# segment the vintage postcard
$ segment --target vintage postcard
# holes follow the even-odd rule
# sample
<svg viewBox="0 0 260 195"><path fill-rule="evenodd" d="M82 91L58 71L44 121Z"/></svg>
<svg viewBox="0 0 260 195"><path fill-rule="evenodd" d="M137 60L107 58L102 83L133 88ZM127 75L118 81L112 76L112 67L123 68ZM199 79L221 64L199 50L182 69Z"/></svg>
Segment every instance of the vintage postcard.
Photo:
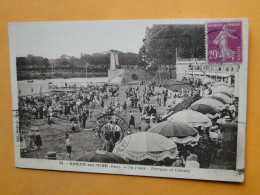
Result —
<svg viewBox="0 0 260 195"><path fill-rule="evenodd" d="M11 73L15 166L20 168L130 175L239 182L244 182L247 95L248 49L248 19L196 19L192 20L150 20L65 22L13 23L9 24L10 67Z"/></svg>

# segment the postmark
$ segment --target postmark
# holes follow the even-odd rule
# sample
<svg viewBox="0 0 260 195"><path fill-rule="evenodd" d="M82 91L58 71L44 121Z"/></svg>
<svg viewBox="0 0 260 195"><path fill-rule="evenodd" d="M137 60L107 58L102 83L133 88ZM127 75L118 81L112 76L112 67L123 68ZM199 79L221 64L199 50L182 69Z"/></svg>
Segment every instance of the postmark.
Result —
<svg viewBox="0 0 260 195"><path fill-rule="evenodd" d="M240 21L236 22L228 22L208 23L207 26L207 32L208 59L208 63L241 63L242 61L242 36L241 38L242 30L242 23L243 22Z"/></svg>

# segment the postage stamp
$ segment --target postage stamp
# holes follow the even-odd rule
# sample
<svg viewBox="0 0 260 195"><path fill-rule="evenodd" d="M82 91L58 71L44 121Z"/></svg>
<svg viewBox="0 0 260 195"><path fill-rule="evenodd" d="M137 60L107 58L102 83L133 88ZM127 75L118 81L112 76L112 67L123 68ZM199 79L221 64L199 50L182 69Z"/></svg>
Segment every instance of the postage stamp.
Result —
<svg viewBox="0 0 260 195"><path fill-rule="evenodd" d="M236 62L241 63L242 61L242 39L241 35L242 23L240 22L223 22L219 23L208 23L207 26L207 30L208 34L207 38L208 48L208 63L231 63Z"/></svg>

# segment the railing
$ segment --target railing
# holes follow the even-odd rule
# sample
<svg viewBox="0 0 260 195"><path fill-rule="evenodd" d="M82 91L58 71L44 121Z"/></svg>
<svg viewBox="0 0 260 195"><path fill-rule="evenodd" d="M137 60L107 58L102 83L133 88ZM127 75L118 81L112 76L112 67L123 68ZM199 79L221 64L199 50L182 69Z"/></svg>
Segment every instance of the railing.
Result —
<svg viewBox="0 0 260 195"><path fill-rule="evenodd" d="M191 58L177 58L177 62L182 62L186 61L187 62L192 62L196 61L201 62L205 62L206 64L206 59L202 58L203 59Z"/></svg>
<svg viewBox="0 0 260 195"><path fill-rule="evenodd" d="M222 76L226 77L231 75L236 72L234 71L225 71L209 70L188 70L184 72L187 74L199 74L204 75L204 74L208 75L217 76Z"/></svg>

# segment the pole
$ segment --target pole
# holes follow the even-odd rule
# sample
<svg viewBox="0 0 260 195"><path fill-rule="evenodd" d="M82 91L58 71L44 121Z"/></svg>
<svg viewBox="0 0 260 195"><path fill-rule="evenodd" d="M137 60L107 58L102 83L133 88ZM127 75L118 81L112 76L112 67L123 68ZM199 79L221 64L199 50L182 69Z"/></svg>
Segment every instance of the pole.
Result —
<svg viewBox="0 0 260 195"><path fill-rule="evenodd" d="M87 65L85 65L86 71L86 79L87 77Z"/></svg>
<svg viewBox="0 0 260 195"><path fill-rule="evenodd" d="M144 47L144 59L145 73L145 79L147 83L147 72L146 59L146 46L145 48L146 39L143 39Z"/></svg>
<svg viewBox="0 0 260 195"><path fill-rule="evenodd" d="M54 73L53 75L53 69L54 61L52 64L52 80L53 78Z"/></svg>
<svg viewBox="0 0 260 195"><path fill-rule="evenodd" d="M159 69L159 73L160 83L161 85L161 67L159 63L159 59L157 59L157 65Z"/></svg>

